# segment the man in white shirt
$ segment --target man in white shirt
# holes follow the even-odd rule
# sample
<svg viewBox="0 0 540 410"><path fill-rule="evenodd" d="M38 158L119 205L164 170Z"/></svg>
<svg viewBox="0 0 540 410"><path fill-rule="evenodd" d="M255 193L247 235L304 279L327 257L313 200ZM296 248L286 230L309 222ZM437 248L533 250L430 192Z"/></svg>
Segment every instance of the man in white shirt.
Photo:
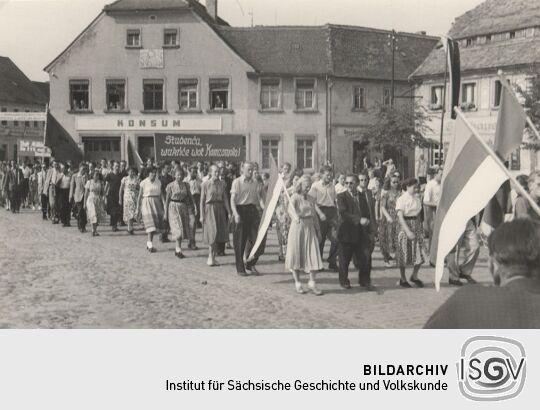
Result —
<svg viewBox="0 0 540 410"><path fill-rule="evenodd" d="M416 167L416 177L419 181L419 184L422 185L426 184L427 182L428 162L425 159L423 154L420 154Z"/></svg>
<svg viewBox="0 0 540 410"><path fill-rule="evenodd" d="M309 193L326 217L325 222L319 219L319 223L321 232L321 239L319 242L319 246L321 257L323 256L325 242L328 237L331 242L328 260L330 270L338 271L338 267L336 262L338 250L337 232L338 224L338 214L336 204L336 192L335 187L332 182L333 180L333 172L330 166L324 166L320 172L321 179L313 184Z"/></svg>
<svg viewBox="0 0 540 410"><path fill-rule="evenodd" d="M442 190L441 184L443 172L442 168L435 171L430 170L430 174L434 176L426 185L423 199L424 211L424 230L429 237L428 245L430 250L433 230L434 219L437 207L439 203Z"/></svg>

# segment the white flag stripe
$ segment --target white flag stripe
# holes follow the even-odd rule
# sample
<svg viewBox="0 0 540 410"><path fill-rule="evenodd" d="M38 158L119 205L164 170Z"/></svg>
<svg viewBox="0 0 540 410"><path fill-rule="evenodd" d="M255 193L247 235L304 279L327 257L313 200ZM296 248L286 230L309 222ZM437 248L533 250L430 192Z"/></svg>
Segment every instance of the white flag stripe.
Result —
<svg viewBox="0 0 540 410"><path fill-rule="evenodd" d="M444 258L453 248L465 230L467 222L484 208L489 198L493 197L500 187L508 178L499 165L491 156L487 156L467 182L448 210L441 225L440 234L437 251L437 255L445 255L442 257L438 257L436 262L435 281L437 292L440 288L440 284L444 271Z"/></svg>
<svg viewBox="0 0 540 410"><path fill-rule="evenodd" d="M252 260L256 252L261 244L266 234L269 227L282 190L285 186L281 175L279 175L273 190L271 199L264 213L264 219L261 224L258 233L256 241L249 255L248 260Z"/></svg>

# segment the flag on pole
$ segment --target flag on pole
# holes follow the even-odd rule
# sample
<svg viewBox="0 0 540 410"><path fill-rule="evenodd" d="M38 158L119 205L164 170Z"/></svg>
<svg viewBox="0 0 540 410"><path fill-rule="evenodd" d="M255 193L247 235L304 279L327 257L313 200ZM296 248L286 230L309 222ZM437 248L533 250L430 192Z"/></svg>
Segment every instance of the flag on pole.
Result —
<svg viewBox="0 0 540 410"><path fill-rule="evenodd" d="M504 162L521 145L527 120L527 116L523 108L519 103L514 93L510 88L503 76L500 77L501 86L501 93L497 123L493 149ZM488 236L500 225L504 222L504 215L510 211L510 183L506 182L498 191L485 208L483 219L481 224L481 228L484 234Z"/></svg>
<svg viewBox="0 0 540 410"><path fill-rule="evenodd" d="M431 262L436 265L435 274L435 286L439 291L444 269L444 259L454 247L465 230L467 222L482 210L508 177L503 167L494 154L473 130L460 111L456 110L458 114L454 131L454 137L450 144L443 176L441 197L435 219L433 237L430 253Z"/></svg>
<svg viewBox="0 0 540 410"><path fill-rule="evenodd" d="M459 102L461 83L460 52L458 42L447 36L443 36L441 40L443 48L446 53L446 57L448 61L448 68L450 92L450 104L451 118L456 120L456 114L453 107L459 106Z"/></svg>
<svg viewBox="0 0 540 410"><path fill-rule="evenodd" d="M271 157L270 166L270 175L268 189L265 204L265 208L262 216L256 240L254 245L251 250L248 260L252 260L260 246L266 234L269 227L278 202L281 192L285 187L284 181L279 174L277 166L273 157Z"/></svg>

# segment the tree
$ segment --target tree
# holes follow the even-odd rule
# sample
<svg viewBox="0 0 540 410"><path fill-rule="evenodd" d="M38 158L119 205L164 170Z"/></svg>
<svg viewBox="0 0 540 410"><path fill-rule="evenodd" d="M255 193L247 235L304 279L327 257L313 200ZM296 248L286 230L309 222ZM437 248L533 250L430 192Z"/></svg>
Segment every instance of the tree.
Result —
<svg viewBox="0 0 540 410"><path fill-rule="evenodd" d="M528 86L524 89L520 87L517 87L518 96L522 98L524 107L527 113L538 130L540 127L540 72L536 69L531 69ZM536 152L540 151L540 142L532 130L526 130L528 135L523 144L523 148Z"/></svg>
<svg viewBox="0 0 540 410"><path fill-rule="evenodd" d="M369 129L370 143L370 147L379 150L396 150L399 154L398 160L403 174L403 152L418 147L427 147L431 145L431 141L424 137L425 133L431 130L428 125L430 118L425 108L415 100L411 100L406 103L398 104L391 106L378 105L374 112L375 122Z"/></svg>

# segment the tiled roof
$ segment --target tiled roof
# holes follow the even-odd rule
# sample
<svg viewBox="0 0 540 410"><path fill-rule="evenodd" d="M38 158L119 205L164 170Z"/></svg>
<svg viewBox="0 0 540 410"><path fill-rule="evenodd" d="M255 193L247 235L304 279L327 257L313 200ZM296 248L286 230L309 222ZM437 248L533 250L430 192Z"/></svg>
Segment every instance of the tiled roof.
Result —
<svg viewBox="0 0 540 410"><path fill-rule="evenodd" d="M536 26L540 26L540 0L487 0L468 12L457 18L449 33L450 36L456 39L484 34L503 32Z"/></svg>
<svg viewBox="0 0 540 410"><path fill-rule="evenodd" d="M495 70L507 67L540 64L540 37L529 38L499 42L489 44L463 48L460 50L461 58L461 72L491 69ZM432 51L428 57L417 69L411 76L411 78L416 78L443 74L445 69L445 51L441 48Z"/></svg>
<svg viewBox="0 0 540 410"><path fill-rule="evenodd" d="M50 92L50 84L49 82L45 82L31 81L33 82L35 86L37 86L41 92L46 98L47 102L49 100Z"/></svg>
<svg viewBox="0 0 540 410"><path fill-rule="evenodd" d="M37 86L16 66L12 60L7 57L0 57L0 102L45 105L48 101L46 97L42 94Z"/></svg>
<svg viewBox="0 0 540 410"><path fill-rule="evenodd" d="M327 25L312 27L268 26L249 28L218 28L218 30L233 49L258 71L262 73L301 75L321 75L325 74L346 77L373 79L391 79L391 49L388 45L390 31L350 26ZM404 33L398 33L399 37L398 50L395 55L396 79L406 81L411 73L425 58L439 40L429 36Z"/></svg>
<svg viewBox="0 0 540 410"><path fill-rule="evenodd" d="M183 0L118 0L113 3L105 6L103 11L118 11L151 10L166 10L184 8L190 8L189 1Z"/></svg>

